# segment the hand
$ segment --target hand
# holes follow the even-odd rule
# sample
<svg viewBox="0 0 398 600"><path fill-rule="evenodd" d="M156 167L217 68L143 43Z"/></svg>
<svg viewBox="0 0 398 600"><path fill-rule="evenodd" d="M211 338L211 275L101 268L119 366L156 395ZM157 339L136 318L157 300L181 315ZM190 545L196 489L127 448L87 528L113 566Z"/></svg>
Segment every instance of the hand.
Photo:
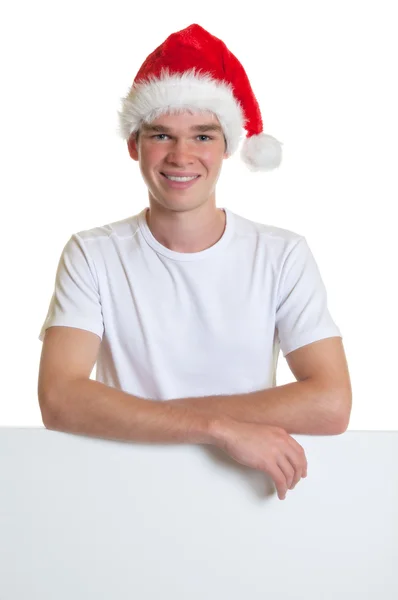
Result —
<svg viewBox="0 0 398 600"><path fill-rule="evenodd" d="M277 488L279 499L284 500L288 489L292 490L302 477L307 477L307 461L303 447L283 429L279 427L257 423L237 421L228 417L224 419L220 419L217 425L218 429L217 445L238 462L245 465L265 472L271 476Z"/></svg>

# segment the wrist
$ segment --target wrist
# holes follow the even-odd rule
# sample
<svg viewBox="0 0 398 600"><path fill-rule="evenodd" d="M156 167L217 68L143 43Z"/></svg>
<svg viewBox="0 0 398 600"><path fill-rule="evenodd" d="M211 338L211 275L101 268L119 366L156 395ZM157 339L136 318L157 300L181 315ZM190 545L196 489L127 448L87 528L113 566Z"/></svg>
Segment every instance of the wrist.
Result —
<svg viewBox="0 0 398 600"><path fill-rule="evenodd" d="M214 445L220 448L224 447L227 440L228 440L231 429L236 421L229 417L216 417L209 420L208 432L209 438L209 443Z"/></svg>

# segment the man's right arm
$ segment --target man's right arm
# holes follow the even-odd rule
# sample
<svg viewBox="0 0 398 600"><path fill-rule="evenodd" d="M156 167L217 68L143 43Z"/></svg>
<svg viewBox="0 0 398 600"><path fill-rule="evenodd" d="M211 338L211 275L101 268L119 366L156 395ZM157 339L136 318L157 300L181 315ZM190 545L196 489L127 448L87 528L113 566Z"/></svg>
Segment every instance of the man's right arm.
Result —
<svg viewBox="0 0 398 600"><path fill-rule="evenodd" d="M104 438L127 441L162 443L171 443L216 444L217 438L213 432L215 427L212 419L185 407L172 405L166 401L154 401L134 396L90 379L84 379L67 382L54 398L49 397L46 406L46 411L42 411L44 425L49 429Z"/></svg>
<svg viewBox="0 0 398 600"><path fill-rule="evenodd" d="M85 330L68 327L53 326L48 328L44 337L38 384L38 393L43 422L47 429L116 440L159 443L177 443L210 444L222 446L222 424L217 420L186 407L173 405L165 401L149 400L132 395L89 378L96 361L101 339L95 334Z"/></svg>
<svg viewBox="0 0 398 600"><path fill-rule="evenodd" d="M308 469L304 449L282 429L258 423L242 422L228 417L215 419L193 407L137 397L89 378L96 361L101 339L96 334L82 329L58 326L50 326L45 333L39 371L38 393L43 422L47 429L116 440L137 442L211 444L219 447L240 463L267 473L274 479L280 499L284 498L288 488L292 489Z"/></svg>

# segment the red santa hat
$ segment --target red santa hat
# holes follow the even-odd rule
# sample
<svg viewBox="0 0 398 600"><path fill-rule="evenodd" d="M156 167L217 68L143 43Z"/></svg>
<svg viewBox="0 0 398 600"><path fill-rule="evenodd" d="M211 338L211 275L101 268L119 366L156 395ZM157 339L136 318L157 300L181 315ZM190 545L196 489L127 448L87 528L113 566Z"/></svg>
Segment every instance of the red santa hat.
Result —
<svg viewBox="0 0 398 600"><path fill-rule="evenodd" d="M216 115L222 127L227 143L227 152L230 156L237 150L244 127L246 135L241 151L241 158L251 171L268 171L280 166L282 155L282 143L275 138L263 132L263 124L259 106L243 66L222 41L197 24L193 24L188 27L171 35L147 57L139 70L127 95L122 99L122 111L118 111L119 119L119 134L127 141L143 122L150 123L162 114L176 113L188 110L195 112L210 111Z"/></svg>

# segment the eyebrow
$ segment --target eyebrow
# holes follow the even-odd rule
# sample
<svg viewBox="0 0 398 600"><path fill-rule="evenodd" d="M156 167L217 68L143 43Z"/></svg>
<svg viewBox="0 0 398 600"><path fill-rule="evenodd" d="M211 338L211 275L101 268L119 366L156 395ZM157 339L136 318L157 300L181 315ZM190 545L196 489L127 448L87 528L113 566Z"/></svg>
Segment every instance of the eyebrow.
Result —
<svg viewBox="0 0 398 600"><path fill-rule="evenodd" d="M197 131L201 132L208 131L215 131L222 132L222 128L216 124L203 124L201 125L197 125L190 127L190 131ZM158 132L162 131L171 133L172 129L161 124L157 125L153 125L143 124L141 129L148 132L154 131L152 132Z"/></svg>

